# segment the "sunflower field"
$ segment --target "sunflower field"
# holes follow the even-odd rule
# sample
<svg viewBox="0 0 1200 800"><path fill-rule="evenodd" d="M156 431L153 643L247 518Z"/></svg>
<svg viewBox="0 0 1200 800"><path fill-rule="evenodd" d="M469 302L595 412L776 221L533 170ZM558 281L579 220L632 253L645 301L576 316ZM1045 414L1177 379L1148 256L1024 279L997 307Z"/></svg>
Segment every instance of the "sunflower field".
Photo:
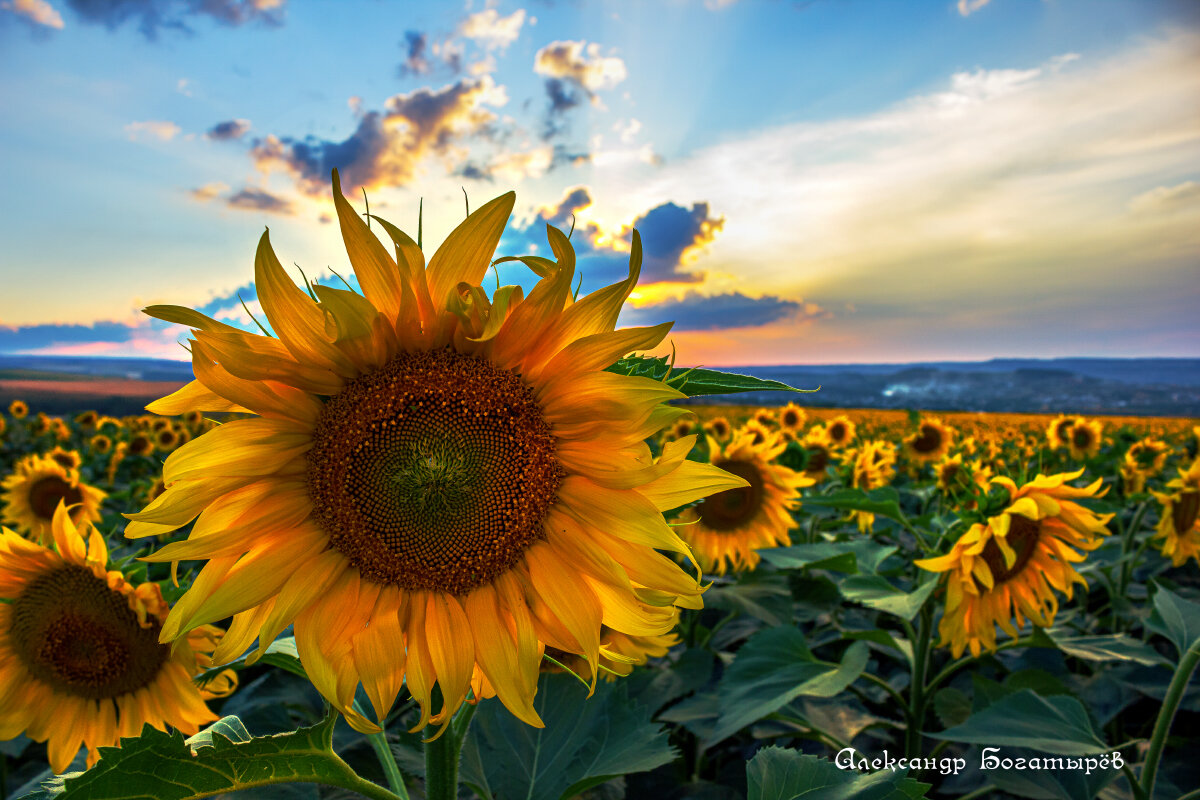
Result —
<svg viewBox="0 0 1200 800"><path fill-rule="evenodd" d="M358 287L292 282L264 234L255 259L255 280L267 319L258 336L176 306L151 306L146 313L187 327L196 380L135 416L50 416L15 400L0 416L0 797L57 798L470 798L521 800L568 798L1200 798L1200 767L1190 759L1200 718L1200 690L1190 682L1200 659L1200 425L1197 420L830 410L793 402L772 408L680 404L688 399L790 386L640 356L663 343L670 325L616 329L617 314L637 281L641 250L635 233L629 279L580 298L568 235L548 229L553 258L514 256L540 278L533 289L482 286L513 202L511 193L478 208L426 262L419 238L350 208L334 175L333 197Z"/></svg>

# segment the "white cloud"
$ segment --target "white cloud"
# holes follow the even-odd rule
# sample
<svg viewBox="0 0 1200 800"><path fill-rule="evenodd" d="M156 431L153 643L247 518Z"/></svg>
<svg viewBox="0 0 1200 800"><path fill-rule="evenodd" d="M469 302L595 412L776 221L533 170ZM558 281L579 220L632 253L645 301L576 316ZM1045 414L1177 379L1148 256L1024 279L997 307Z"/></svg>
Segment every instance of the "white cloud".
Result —
<svg viewBox="0 0 1200 800"><path fill-rule="evenodd" d="M466 38L474 40L485 48L503 50L516 40L525 21L525 10L519 9L506 17L501 17L495 8L488 8L466 18L459 26L459 34Z"/></svg>
<svg viewBox="0 0 1200 800"><path fill-rule="evenodd" d="M177 82L176 87L176 91L185 96L190 97L192 96L192 92L189 79L181 78Z"/></svg>
<svg viewBox="0 0 1200 800"><path fill-rule="evenodd" d="M570 80L589 92L612 88L627 78L626 64L619 58L614 56L602 56L599 44L582 41L557 41L540 49L535 56L535 72L542 75Z"/></svg>
<svg viewBox="0 0 1200 800"><path fill-rule="evenodd" d="M957 9L961 16L965 17L983 8L989 4L990 0L958 0Z"/></svg>
<svg viewBox="0 0 1200 800"><path fill-rule="evenodd" d="M1169 214L1188 209L1200 212L1200 183L1193 181L1187 181L1173 186L1160 186L1138 195L1129 202L1129 210L1136 214L1162 213Z"/></svg>
<svg viewBox="0 0 1200 800"><path fill-rule="evenodd" d="M150 138L168 142L180 133L180 127L171 121L149 120L151 121L136 121L128 124L123 128L131 141L135 141Z"/></svg>
<svg viewBox="0 0 1200 800"><path fill-rule="evenodd" d="M60 30L64 28L64 22L58 11L46 0L6 0L0 3L0 9L6 10L23 17L36 24Z"/></svg>

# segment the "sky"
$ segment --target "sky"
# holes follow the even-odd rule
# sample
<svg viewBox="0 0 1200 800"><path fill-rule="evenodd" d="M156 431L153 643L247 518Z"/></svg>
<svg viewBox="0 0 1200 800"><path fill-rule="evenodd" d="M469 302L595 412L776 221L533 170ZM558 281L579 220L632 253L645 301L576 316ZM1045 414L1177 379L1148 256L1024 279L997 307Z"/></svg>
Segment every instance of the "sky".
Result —
<svg viewBox="0 0 1200 800"><path fill-rule="evenodd" d="M641 281L620 319L621 326L676 321L668 340L682 365L731 366L1071 357L1200 357L1200 4L1187 0L811 0L711 0L425 3L372 0L0 0L0 178L8 188L0 210L0 352L185 358L186 329L149 319L139 309L161 303L190 306L251 331L262 317L253 286L253 253L265 228L282 263L322 283L350 273L332 206L330 172L337 167L349 200L416 235L419 208L427 258L470 209L513 189L517 205L496 255L547 255L546 224L570 230L585 293L626 277L633 229L646 250ZM485 282L533 286L535 275L512 261Z"/></svg>

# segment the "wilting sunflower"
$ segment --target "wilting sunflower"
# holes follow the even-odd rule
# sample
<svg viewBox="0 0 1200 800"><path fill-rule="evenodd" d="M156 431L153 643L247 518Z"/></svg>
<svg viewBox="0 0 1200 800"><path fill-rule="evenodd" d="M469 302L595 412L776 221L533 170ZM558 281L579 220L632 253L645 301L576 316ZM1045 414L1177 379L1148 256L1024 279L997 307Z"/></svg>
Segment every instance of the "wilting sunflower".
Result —
<svg viewBox="0 0 1200 800"><path fill-rule="evenodd" d="M777 422L781 430L791 435L789 439L799 435L807 419L807 414L803 408L794 403L789 403L778 412Z"/></svg>
<svg viewBox="0 0 1200 800"><path fill-rule="evenodd" d="M0 497L3 507L0 511L0 520L15 527L18 532L44 543L48 541L55 512L61 501L71 508L71 520L77 524L84 520L95 522L101 520L100 505L107 493L82 482L77 471L66 468L52 458L33 454L15 464L14 472L0 483L3 492Z"/></svg>
<svg viewBox="0 0 1200 800"><path fill-rule="evenodd" d="M713 419L706 423L703 427L706 433L719 442L723 442L728 439L731 434L732 430L731 426L727 418L721 416Z"/></svg>
<svg viewBox="0 0 1200 800"><path fill-rule="evenodd" d="M1061 414L1049 423L1046 430L1046 439L1047 445L1050 449L1055 450L1063 448L1067 446L1070 438L1070 430L1076 419Z"/></svg>
<svg viewBox="0 0 1200 800"><path fill-rule="evenodd" d="M1070 434L1067 441L1069 454L1074 460L1082 460L1098 453L1101 445L1102 423L1098 420L1088 420L1081 417L1075 419L1070 429Z"/></svg>
<svg viewBox="0 0 1200 800"><path fill-rule="evenodd" d="M953 546L948 555L915 561L919 568L944 574L946 608L939 626L942 646L950 646L956 659L967 649L976 657L984 650L996 650L996 625L1015 638L1027 618L1040 627L1050 626L1059 606L1053 589L1064 593L1070 600L1074 583L1087 583L1071 564L1085 560L1081 551L1091 551L1100 545L1112 514L1098 515L1074 501L1079 498L1102 496L1100 478L1084 489L1065 485L1082 475L1082 470L1050 476L1041 475L1019 488L1008 477L994 477L990 484L1002 486L1009 494L1009 504L1001 513L971 527Z"/></svg>
<svg viewBox="0 0 1200 800"><path fill-rule="evenodd" d="M174 649L157 641L168 608L156 583L132 586L119 571L107 571L107 549L99 531L76 528L63 504L54 512L50 548L35 544L6 529L0 530L0 600L0 661L0 739L10 739L23 732L32 740L47 742L49 761L54 772L64 772L82 745L88 749L88 766L97 763L99 747L117 745L119 737L137 736L146 722L164 731L167 724L190 735L198 731L200 725L217 719L203 701L232 692L237 676L229 669L201 691L191 677L212 663L208 657L223 632L209 625L190 632L185 645Z"/></svg>
<svg viewBox="0 0 1200 800"><path fill-rule="evenodd" d="M15 400L10 403L9 410L10 415L15 419L24 419L28 414L29 410L27 404L23 401L19 400Z"/></svg>
<svg viewBox="0 0 1200 800"><path fill-rule="evenodd" d="M702 607L698 580L656 550L688 552L661 513L747 482L714 467L685 460L694 437L667 443L656 462L643 441L688 412L663 403L684 396L660 381L605 372L619 357L658 346L671 325L613 330L640 271L641 244L635 233L628 279L573 301L574 253L563 233L547 229L555 260L521 257L542 278L527 296L516 286L502 287L489 299L480 286L515 200L511 192L480 207L448 237L429 262L407 234L379 219L396 246L394 260L345 199L335 170L333 198L351 264L365 295L313 284L316 301L290 281L263 234L256 257L254 282L275 338L252 335L185 308L157 306L147 313L194 328L193 369L198 379L148 408L153 412L232 411L260 415L226 422L173 452L164 463L167 491L131 520L127 537L163 534L197 519L188 540L159 549L152 560L210 559L164 624L163 641L234 615L218 659L235 656L258 637L260 652L291 623L300 657L315 686L360 732L378 727L351 706L359 682L382 720L403 683L422 708L417 728L450 721L478 671L510 712L532 725L542 725L532 703L543 645L581 656L597 671L602 625L630 635L653 636L670 631L677 607ZM432 707L435 683L444 703Z"/></svg>
<svg viewBox="0 0 1200 800"><path fill-rule="evenodd" d="M1171 559L1173 566L1182 566L1190 557L1200 563L1200 459L1196 459L1188 470L1179 469L1179 477L1167 483L1166 488L1173 491L1163 493L1152 492L1161 504L1160 519L1154 538L1163 540L1159 546L1163 555Z"/></svg>
<svg viewBox="0 0 1200 800"><path fill-rule="evenodd" d="M845 447L854 439L856 432L856 424L844 415L840 415L827 423L825 427L830 444L834 447Z"/></svg>
<svg viewBox="0 0 1200 800"><path fill-rule="evenodd" d="M895 446L889 442L881 440L866 441L853 456L851 487L867 490L883 487L891 481L895 474L896 452ZM869 533L873 526L875 518L874 512L855 510L846 518L856 520L860 533Z"/></svg>
<svg viewBox="0 0 1200 800"><path fill-rule="evenodd" d="M903 440L904 448L906 453L910 459L921 462L928 462L941 458L947 454L951 446L955 430L944 424L938 417L921 418L918 431Z"/></svg>
<svg viewBox="0 0 1200 800"><path fill-rule="evenodd" d="M762 442L755 443L755 431L746 427L723 448L715 441L709 441L712 464L745 480L748 485L711 495L679 516L677 530L692 547L705 571L723 574L729 569L753 570L760 560L757 549L790 545L789 530L795 525L790 510L798 505L799 489L814 483L811 478L773 462L786 448L786 443L778 433L769 433Z"/></svg>

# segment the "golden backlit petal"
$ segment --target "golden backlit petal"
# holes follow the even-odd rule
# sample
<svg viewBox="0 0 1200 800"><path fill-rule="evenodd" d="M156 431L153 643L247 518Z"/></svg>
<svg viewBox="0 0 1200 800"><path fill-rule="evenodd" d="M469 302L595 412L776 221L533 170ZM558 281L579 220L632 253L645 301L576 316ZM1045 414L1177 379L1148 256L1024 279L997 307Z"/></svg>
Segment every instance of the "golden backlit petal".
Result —
<svg viewBox="0 0 1200 800"><path fill-rule="evenodd" d="M367 300L390 320L399 319L402 301L407 285L397 264L343 195L338 171L334 169L332 174L334 203L348 258Z"/></svg>
<svg viewBox="0 0 1200 800"><path fill-rule="evenodd" d="M274 599L269 600L246 611L233 615L231 623L212 653L211 660L213 664L222 664L229 663L243 654L258 637L264 621L270 613L274 605Z"/></svg>
<svg viewBox="0 0 1200 800"><path fill-rule="evenodd" d="M344 387L345 379L330 369L314 364L297 362L286 346L277 339L237 331L233 333L221 332L197 332L195 339L207 344L214 358L231 374L239 378L254 381L276 381L316 395L334 395Z"/></svg>
<svg viewBox="0 0 1200 800"><path fill-rule="evenodd" d="M503 617L496 590L490 585L484 585L464 598L464 608L470 624L478 666L505 707L521 720L540 729L544 724L534 709L532 703L536 684L537 670L521 672L513 624Z"/></svg>
<svg viewBox="0 0 1200 800"><path fill-rule="evenodd" d="M212 478L178 482L168 486L167 490L140 512L133 514L123 514L128 519L133 520L125 531L126 539L169 532L189 523L205 508L217 498L245 484L248 478L238 476L229 478Z"/></svg>
<svg viewBox="0 0 1200 800"><path fill-rule="evenodd" d="M585 373L604 369L630 353L649 351L658 346L667 335L674 323L666 322L655 326L623 328L619 330L596 333L572 340L554 353L542 369L540 365L532 365L529 371L530 375L541 379L545 391L550 391L556 386L570 381ZM564 312L564 316L580 306L582 302Z"/></svg>
<svg viewBox="0 0 1200 800"><path fill-rule="evenodd" d="M333 548L315 554L298 565L279 591L271 612L262 625L259 648L251 657L251 663L261 657L270 643L307 608L315 602L323 601L343 578L343 574L349 569L349 563L343 555Z"/></svg>
<svg viewBox="0 0 1200 800"><path fill-rule="evenodd" d="M423 728L429 723L432 712L432 690L437 678L425 641L425 620L428 601L427 592L412 592L406 594L405 603L409 613L409 618L405 626L406 670L405 681L410 695L419 704L420 716L417 722L408 732L414 732Z"/></svg>
<svg viewBox="0 0 1200 800"><path fill-rule="evenodd" d="M508 316L510 309L519 306L524 300L523 290L520 286L512 285L505 285L496 290L491 300L486 322L481 332L475 337L469 337L472 342L484 342L495 338L502 328Z"/></svg>
<svg viewBox="0 0 1200 800"><path fill-rule="evenodd" d="M573 579L571 565L564 563L550 547L542 544L535 544L524 553L533 585L537 587L540 598L577 643L577 648L570 648L587 661L592 671L592 682L591 691L594 691L603 612L599 601L590 587Z"/></svg>
<svg viewBox="0 0 1200 800"><path fill-rule="evenodd" d="M559 316L571 295L575 272L575 258L573 250L563 233L547 225L548 238L558 260L555 270L536 284L527 298L512 310L495 339L493 353L498 363L507 364L522 363L526 373L528 364L544 362L552 353L544 349L558 344L546 338L545 331Z"/></svg>
<svg viewBox="0 0 1200 800"><path fill-rule="evenodd" d="M581 474L599 485L614 489L631 489L651 482L675 470L684 459L693 446L697 437L694 435L665 443L661 457L656 462L643 442L626 449L615 448L609 442L560 442L556 455L561 465L570 472Z"/></svg>
<svg viewBox="0 0 1200 800"><path fill-rule="evenodd" d="M217 331L244 336L250 335L240 329L216 320L193 309L185 307L172 305L153 305L143 309L143 313L155 318L172 323L184 325L193 329L213 332Z"/></svg>
<svg viewBox="0 0 1200 800"><path fill-rule="evenodd" d="M87 558L86 544L72 520L67 507L61 499L53 515L51 530L57 552L68 562L79 565L85 565Z"/></svg>
<svg viewBox="0 0 1200 800"><path fill-rule="evenodd" d="M599 528L610 534L633 543L684 554L690 553L687 547L662 518L659 508L637 490L621 491L601 487L580 476L568 475L560 486L558 496L561 508L585 526Z"/></svg>
<svg viewBox="0 0 1200 800"><path fill-rule="evenodd" d="M660 511L670 510L722 491L749 486L747 481L713 465L683 459L675 470L647 484L637 487L634 491L649 501Z"/></svg>
<svg viewBox="0 0 1200 800"><path fill-rule="evenodd" d="M363 687L371 702L378 720L384 720L393 705L403 683L406 656L404 647L403 630L399 620L400 591L394 587L385 587L380 593L370 617L369 625L353 636L352 643L354 659Z"/></svg>
<svg viewBox="0 0 1200 800"><path fill-rule="evenodd" d="M338 696L340 672L346 669L345 655L349 655L348 648L340 661L333 660L323 652L323 637L329 632L311 619L319 606L314 605L297 619L294 629L298 653L306 673L313 684L326 699L345 716L347 722L356 730L364 734L379 733L380 727L353 709L353 695Z"/></svg>
<svg viewBox="0 0 1200 800"><path fill-rule="evenodd" d="M197 380L193 380L172 394L152 402L146 406L146 410L152 413L168 416L180 415L191 411L212 412L231 412L246 413L248 409L215 392Z"/></svg>
<svg viewBox="0 0 1200 800"><path fill-rule="evenodd" d="M536 675L542 658L542 650L536 634L534 621L521 584L513 573L504 573L496 578L493 584L496 588L501 607L511 617L515 633L517 668L519 675ZM527 702L532 703L533 694L536 690L536 682L515 687L528 692Z"/></svg>
<svg viewBox="0 0 1200 800"><path fill-rule="evenodd" d="M163 478L166 483L198 477L267 476L297 458L311 446L312 435L296 425L288 425L285 421L256 418L229 421L185 444L170 454L164 465Z"/></svg>
<svg viewBox="0 0 1200 800"><path fill-rule="evenodd" d="M481 284L515 203L515 193L508 192L478 208L450 233L429 262L426 272L426 279L435 311L443 309L450 293L461 282L476 286Z"/></svg>
<svg viewBox="0 0 1200 800"><path fill-rule="evenodd" d="M665 606L647 604L638 600L637 596L612 584L593 579L589 574L583 574L583 579L596 595L602 609L602 622L607 627L627 634L639 636L653 636L667 633L675 624L676 613L674 607L669 604Z"/></svg>
<svg viewBox="0 0 1200 800"><path fill-rule="evenodd" d="M321 412L321 403L309 394L300 390L277 382L251 381L236 377L220 365L215 363L215 357L208 346L202 341L194 341L192 347L194 373L203 385L223 397L229 398L239 409L270 418L298 420L312 425Z"/></svg>
<svg viewBox="0 0 1200 800"><path fill-rule="evenodd" d="M455 596L430 591L427 598L424 635L429 653L443 697L443 706L432 719L436 722L447 722L463 701L469 686L475 662L473 638L467 634L471 624Z"/></svg>

